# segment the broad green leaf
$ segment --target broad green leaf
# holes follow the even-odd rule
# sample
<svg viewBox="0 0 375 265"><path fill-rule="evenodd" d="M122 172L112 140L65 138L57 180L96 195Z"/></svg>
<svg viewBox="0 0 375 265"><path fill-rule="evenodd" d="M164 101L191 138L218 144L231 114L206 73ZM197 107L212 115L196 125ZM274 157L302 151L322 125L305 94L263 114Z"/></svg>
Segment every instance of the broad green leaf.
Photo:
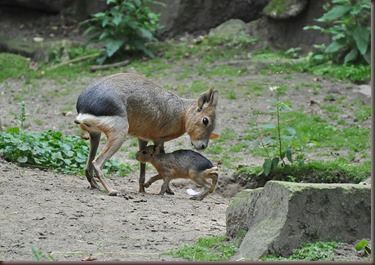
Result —
<svg viewBox="0 0 375 265"><path fill-rule="evenodd" d="M115 23L113 24L117 26L121 24L119 23L121 23L123 18L122 14L118 14L113 18L112 22Z"/></svg>
<svg viewBox="0 0 375 265"><path fill-rule="evenodd" d="M318 54L313 56L314 60L318 61L322 61L324 58L325 57L321 54Z"/></svg>
<svg viewBox="0 0 375 265"><path fill-rule="evenodd" d="M98 39L100 40L104 40L108 35L109 34L105 31L101 33Z"/></svg>
<svg viewBox="0 0 375 265"><path fill-rule="evenodd" d="M292 163L293 163L292 152L293 151L289 148L286 148L285 153L286 151L286 156L289 162Z"/></svg>
<svg viewBox="0 0 375 265"><path fill-rule="evenodd" d="M110 57L119 50L124 43L124 40L120 40L108 39L110 40L106 40L105 45L108 57Z"/></svg>
<svg viewBox="0 0 375 265"><path fill-rule="evenodd" d="M348 63L349 62L353 61L357 58L358 54L358 50L357 49L353 49L347 54L346 55L344 59L344 64Z"/></svg>
<svg viewBox="0 0 375 265"><path fill-rule="evenodd" d="M263 125L259 125L258 127L264 129L273 129L277 127L273 124L261 124Z"/></svg>
<svg viewBox="0 0 375 265"><path fill-rule="evenodd" d="M6 133L15 134L21 133L20 132L20 128L18 127L10 127L12 128L8 128L6 131Z"/></svg>
<svg viewBox="0 0 375 265"><path fill-rule="evenodd" d="M370 43L370 33L371 35L369 28L359 25L357 25L353 32L353 37L356 43L356 45L359 51L362 55L366 53Z"/></svg>
<svg viewBox="0 0 375 265"><path fill-rule="evenodd" d="M26 143L23 143L22 145L17 148L21 151L26 151L31 150L30 146Z"/></svg>
<svg viewBox="0 0 375 265"><path fill-rule="evenodd" d="M280 160L279 157L274 157L272 160L272 168L270 169L274 169L273 170L277 168L278 165Z"/></svg>
<svg viewBox="0 0 375 265"><path fill-rule="evenodd" d="M142 36L149 40L152 40L153 38L153 37L152 33L148 30L143 28L139 28L140 33L141 31Z"/></svg>
<svg viewBox="0 0 375 265"><path fill-rule="evenodd" d="M330 53L334 53L338 51L344 47L346 46L342 44L337 42L333 42L326 48L325 52Z"/></svg>
<svg viewBox="0 0 375 265"><path fill-rule="evenodd" d="M271 138L267 138L263 141L265 145L271 145L275 143L277 141Z"/></svg>
<svg viewBox="0 0 375 265"><path fill-rule="evenodd" d="M287 126L289 127L285 127L285 129L289 132L292 137L295 137L296 135L296 130L294 128Z"/></svg>
<svg viewBox="0 0 375 265"><path fill-rule="evenodd" d="M109 17L105 17L105 19L104 17L101 24L102 28L105 28L111 21Z"/></svg>
<svg viewBox="0 0 375 265"><path fill-rule="evenodd" d="M368 247L368 241L363 239L364 240L360 240L355 246L355 248L358 252L359 251L363 250L367 245Z"/></svg>
<svg viewBox="0 0 375 265"><path fill-rule="evenodd" d="M371 49L370 49L366 52L367 53L363 55L363 57L369 65L370 63L371 65Z"/></svg>
<svg viewBox="0 0 375 265"><path fill-rule="evenodd" d="M334 20L340 18L346 13L350 11L352 7L351 6L347 6L340 5L333 7L331 10L324 14L321 18L317 19L317 21L322 22L324 22Z"/></svg>
<svg viewBox="0 0 375 265"><path fill-rule="evenodd" d="M91 26L85 30L83 34L85 36L89 34L89 33L97 30L97 27L93 26Z"/></svg>
<svg viewBox="0 0 375 265"><path fill-rule="evenodd" d="M28 160L29 159L25 156L21 156L17 158L17 162L22 163L26 163Z"/></svg>
<svg viewBox="0 0 375 265"><path fill-rule="evenodd" d="M264 160L263 167L263 171L266 176L268 176L271 171L272 164L272 160L267 158L267 159Z"/></svg>
<svg viewBox="0 0 375 265"><path fill-rule="evenodd" d="M93 17L98 18L106 17L105 16L106 14L102 12L101 12L94 14Z"/></svg>

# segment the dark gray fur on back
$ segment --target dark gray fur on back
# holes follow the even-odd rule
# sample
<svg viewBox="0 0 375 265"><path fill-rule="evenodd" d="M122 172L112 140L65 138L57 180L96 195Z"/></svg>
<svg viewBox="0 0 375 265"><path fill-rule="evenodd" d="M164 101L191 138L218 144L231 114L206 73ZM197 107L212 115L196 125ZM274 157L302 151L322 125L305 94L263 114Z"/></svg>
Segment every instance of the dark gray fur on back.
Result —
<svg viewBox="0 0 375 265"><path fill-rule="evenodd" d="M120 115L125 112L125 107L121 99L121 96L117 94L116 89L112 89L111 84L107 83L105 87L102 86L104 81L98 82L89 87L82 92L79 97L76 104L77 112L83 114L91 114L97 116L109 116ZM112 92L107 93L109 89Z"/></svg>
<svg viewBox="0 0 375 265"><path fill-rule="evenodd" d="M182 167L189 165L190 168L194 168L198 171L203 171L210 168L214 167L212 163L205 157L199 153L191 150L177 150L172 153L176 159L175 163L180 164L181 164L181 168Z"/></svg>

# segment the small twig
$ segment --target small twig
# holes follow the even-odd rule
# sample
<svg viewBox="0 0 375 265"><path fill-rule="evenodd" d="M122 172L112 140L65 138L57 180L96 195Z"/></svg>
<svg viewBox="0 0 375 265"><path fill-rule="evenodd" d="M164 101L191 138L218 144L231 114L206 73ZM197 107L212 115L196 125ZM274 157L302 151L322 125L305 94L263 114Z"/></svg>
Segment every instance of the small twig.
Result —
<svg viewBox="0 0 375 265"><path fill-rule="evenodd" d="M127 65L131 62L127 60L124 61L112 64L100 65L92 66L89 68L91 72L94 72L98 70L103 70L115 68L122 67Z"/></svg>
<svg viewBox="0 0 375 265"><path fill-rule="evenodd" d="M100 53L94 53L96 54L92 54L76 58L66 61L51 67L47 70L52 70L62 66L67 65L69 64L83 61L95 58L100 56Z"/></svg>

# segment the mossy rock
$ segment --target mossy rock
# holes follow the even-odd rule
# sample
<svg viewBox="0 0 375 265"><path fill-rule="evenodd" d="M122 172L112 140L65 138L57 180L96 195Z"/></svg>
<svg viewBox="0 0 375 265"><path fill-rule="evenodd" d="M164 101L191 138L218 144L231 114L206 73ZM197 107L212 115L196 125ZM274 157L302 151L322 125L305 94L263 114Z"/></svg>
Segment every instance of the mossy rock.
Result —
<svg viewBox="0 0 375 265"><path fill-rule="evenodd" d="M263 11L265 15L274 19L284 19L297 16L298 15L304 10L306 6L308 1L306 0L271 0L267 6L263 9Z"/></svg>

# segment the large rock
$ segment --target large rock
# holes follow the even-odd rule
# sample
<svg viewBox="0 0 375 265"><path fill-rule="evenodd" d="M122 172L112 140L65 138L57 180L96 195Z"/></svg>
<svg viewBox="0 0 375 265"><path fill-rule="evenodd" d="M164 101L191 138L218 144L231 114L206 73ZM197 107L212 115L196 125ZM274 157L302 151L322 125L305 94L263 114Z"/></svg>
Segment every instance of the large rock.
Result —
<svg viewBox="0 0 375 265"><path fill-rule="evenodd" d="M303 28L308 25L317 25L324 26L324 24L316 21L316 19L321 17L324 13L323 6L331 0L309 0L307 4L299 6L299 8L292 8L288 9L283 13L274 13L270 11L260 18L249 23L248 22L250 35L259 39L258 45L260 48L285 49L300 47L305 52L312 50L314 44L330 43L330 39L328 35L322 33L316 30L304 30Z"/></svg>
<svg viewBox="0 0 375 265"><path fill-rule="evenodd" d="M247 23L260 17L262 9L266 6L269 0L254 0L250 1L246 0L207 0L203 1L191 0L163 0L158 1L164 3L164 6L156 5L152 9L161 13L160 22L164 27L163 29L159 31L159 37L164 39L183 34L186 32L192 33L201 32L206 32L230 19L240 19Z"/></svg>
<svg viewBox="0 0 375 265"><path fill-rule="evenodd" d="M227 235L234 237L240 233L246 233L235 259L255 260L267 254L272 253L284 256L288 256L304 242L325 241L339 240L345 242L350 242L360 239L371 237L371 191L369 185L347 184L318 184L296 183L276 181L268 181L264 187L252 190L244 190L231 200L226 213L227 223Z"/></svg>
<svg viewBox="0 0 375 265"><path fill-rule="evenodd" d="M19 0L0 0L0 8L9 7L13 7L17 8L22 11L29 10L35 10L51 14L64 14L62 15L73 17L79 20L85 19L90 15L103 10L107 9L106 1L77 0Z"/></svg>

